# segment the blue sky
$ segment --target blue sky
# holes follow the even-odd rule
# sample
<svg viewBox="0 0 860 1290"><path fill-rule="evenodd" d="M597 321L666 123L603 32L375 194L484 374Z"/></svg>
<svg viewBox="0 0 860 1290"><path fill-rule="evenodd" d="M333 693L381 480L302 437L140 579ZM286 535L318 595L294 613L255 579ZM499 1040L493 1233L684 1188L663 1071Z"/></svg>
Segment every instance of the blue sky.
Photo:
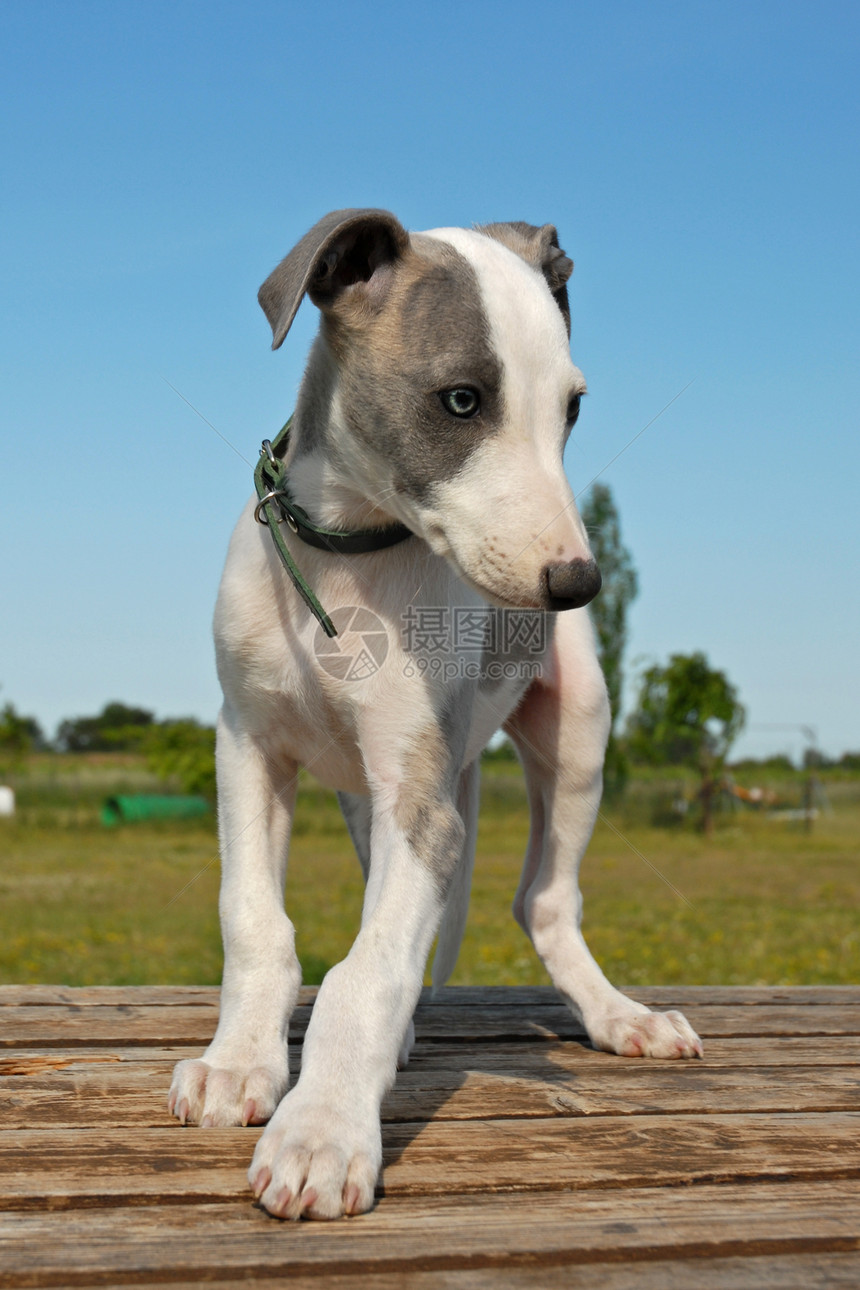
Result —
<svg viewBox="0 0 860 1290"><path fill-rule="evenodd" d="M801 733L772 726L810 724L828 753L860 748L858 564L858 88L860 9L855 3L508 3L186 3L8 2L0 9L3 190L0 467L0 696L53 730L59 718L97 711L110 698L213 720L219 703L208 626L230 529L251 488L247 461L290 411L315 319L307 303L285 347L275 355L255 296L259 283L311 223L333 207L387 206L413 229L507 219L554 223L577 266L572 283L573 352L591 387L566 463L575 489L583 488L672 399L670 406L602 476L613 490L642 587L631 616L630 668L699 648L737 684L750 721L737 753L802 752ZM231 442L227 446L170 386Z"/></svg>

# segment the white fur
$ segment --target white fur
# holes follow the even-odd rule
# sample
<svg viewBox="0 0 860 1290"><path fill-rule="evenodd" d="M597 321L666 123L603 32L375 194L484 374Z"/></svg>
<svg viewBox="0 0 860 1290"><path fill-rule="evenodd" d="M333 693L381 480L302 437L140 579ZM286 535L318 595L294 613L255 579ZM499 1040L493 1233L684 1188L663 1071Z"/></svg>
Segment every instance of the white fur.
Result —
<svg viewBox="0 0 860 1290"><path fill-rule="evenodd" d="M263 1205L278 1217L331 1217L370 1209L381 1161L380 1103L412 1041L411 1021L432 940L442 925L434 979L444 980L453 967L465 917L477 814L477 755L503 722L522 758L535 820L514 911L557 985L598 1046L623 1054L680 1057L701 1053L699 1041L681 1014L653 1014L609 985L581 938L577 872L598 808L609 709L586 610L560 614L537 681L512 676L491 686L419 672L401 629L404 607L467 607L486 616L492 603L532 606L545 564L589 557L588 543L561 465L566 405L585 382L570 360L563 319L541 275L504 247L477 232L436 230L472 263L504 373L505 427L474 452L464 469L421 505L396 493L393 467L351 437L339 392L332 401L328 426L339 464L318 453L301 457L291 478L301 503L326 523L367 524L392 515L408 523L419 537L383 552L342 559L293 542L297 561L325 606L365 605L381 618L390 647L384 666L365 680L339 681L324 671L315 652L317 625L297 597L250 505L243 513L231 542L215 619L218 664L224 695L217 750L223 876L220 907L226 959L218 1031L202 1059L177 1064L168 1106L181 1120L216 1125L270 1121L257 1147L248 1177ZM368 882L361 927L348 957L328 973L318 995L304 1044L300 1080L289 1093L285 1038L300 982L293 930L282 905L287 851L299 763L341 793ZM318 339L311 362L330 363L333 357Z"/></svg>
<svg viewBox="0 0 860 1290"><path fill-rule="evenodd" d="M534 605L540 572L549 560L569 561L590 556L587 537L575 507L572 491L561 466L564 416L570 394L585 392L585 379L571 361L562 313L552 305L543 278L504 245L471 230L459 229L433 230L429 236L449 243L470 261L477 277L495 349L504 364L504 393L507 415L505 431L489 439L454 480L437 486L438 505L419 516L429 545L453 563L464 579L500 604Z"/></svg>

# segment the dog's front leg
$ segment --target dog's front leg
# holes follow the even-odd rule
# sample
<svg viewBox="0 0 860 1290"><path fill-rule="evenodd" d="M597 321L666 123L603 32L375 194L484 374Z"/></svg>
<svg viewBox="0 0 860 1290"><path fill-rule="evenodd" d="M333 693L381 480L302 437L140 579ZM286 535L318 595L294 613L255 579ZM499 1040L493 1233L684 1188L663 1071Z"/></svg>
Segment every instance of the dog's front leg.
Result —
<svg viewBox="0 0 860 1290"><path fill-rule="evenodd" d="M294 763L279 764L277 774L261 748L225 711L219 719L217 753L222 879L219 905L224 952L224 965L219 1022L215 1036L201 1059L181 1061L175 1069L168 1102L170 1111L183 1121L219 1126L266 1122L288 1087L287 1030L302 977L295 951L293 928L284 911L284 886L288 845L295 795L297 767Z"/></svg>
<svg viewBox="0 0 860 1290"><path fill-rule="evenodd" d="M610 984L589 951L580 930L581 898L578 886L578 867L590 837L600 802L603 757L608 727L608 706L604 682L595 657L591 627L583 610L558 616L554 640L541 678L532 682L525 698L505 727L516 744L525 772L531 812L531 832L527 856L514 908L516 918L526 930L558 990L581 1019L595 1047L622 1055L673 1058L702 1056L702 1043L680 1012L655 1013L623 995Z"/></svg>
<svg viewBox="0 0 860 1290"><path fill-rule="evenodd" d="M425 963L442 914L446 891L462 852L465 829L451 798L410 800L408 785L392 801L390 792L374 795L370 866L361 929L347 958L330 970L320 988L304 1043L300 1080L283 1100L257 1146L248 1177L253 1190L269 1213L282 1218L333 1218L370 1209L381 1164L380 1104L395 1077L396 1063L420 993Z"/></svg>

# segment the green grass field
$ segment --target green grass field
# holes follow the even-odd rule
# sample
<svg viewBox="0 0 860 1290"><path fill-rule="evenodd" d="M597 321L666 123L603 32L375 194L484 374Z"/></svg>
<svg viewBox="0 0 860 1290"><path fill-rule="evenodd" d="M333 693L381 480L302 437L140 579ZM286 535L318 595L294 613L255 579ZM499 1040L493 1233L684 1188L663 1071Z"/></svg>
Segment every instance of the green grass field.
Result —
<svg viewBox="0 0 860 1290"><path fill-rule="evenodd" d="M621 809L607 807L583 864L584 926L591 949L611 979L621 984L771 983L776 984L855 983L860 979L860 779L827 781L828 806L809 835L795 822L735 813L707 841L689 826L654 827L660 802L675 790L666 782L635 780ZM98 807L109 792L158 790L138 758L42 755L5 779L16 787L20 807L14 819L0 819L0 981L75 984L218 983L222 955L217 917L218 861L214 824L195 822L135 824L106 830L98 821ZM485 766L480 833L469 925L453 984L522 984L547 982L542 967L509 912L529 828L522 778L515 764L496 761ZM333 796L307 778L300 792L287 887L287 907L295 923L306 982L313 983L347 952L359 923L362 893L361 875ZM790 782L783 791L798 798L799 786Z"/></svg>

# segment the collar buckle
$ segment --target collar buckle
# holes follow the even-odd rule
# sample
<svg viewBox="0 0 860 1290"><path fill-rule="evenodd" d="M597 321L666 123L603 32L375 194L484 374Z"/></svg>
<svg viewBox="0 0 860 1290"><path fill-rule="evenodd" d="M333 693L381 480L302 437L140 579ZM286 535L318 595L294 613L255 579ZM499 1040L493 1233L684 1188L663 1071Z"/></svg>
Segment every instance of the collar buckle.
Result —
<svg viewBox="0 0 860 1290"><path fill-rule="evenodd" d="M333 624L299 570L279 528L280 522L286 522L291 531L306 544L340 555L361 554L383 549L401 542L414 535L405 525L398 523L379 529L348 531L326 529L314 524L306 514L292 499L289 493L283 460L286 454L293 420L292 415L273 441L263 440L254 476L255 486L259 500L254 512L255 519L269 529L276 549L295 587L329 637L338 635Z"/></svg>

